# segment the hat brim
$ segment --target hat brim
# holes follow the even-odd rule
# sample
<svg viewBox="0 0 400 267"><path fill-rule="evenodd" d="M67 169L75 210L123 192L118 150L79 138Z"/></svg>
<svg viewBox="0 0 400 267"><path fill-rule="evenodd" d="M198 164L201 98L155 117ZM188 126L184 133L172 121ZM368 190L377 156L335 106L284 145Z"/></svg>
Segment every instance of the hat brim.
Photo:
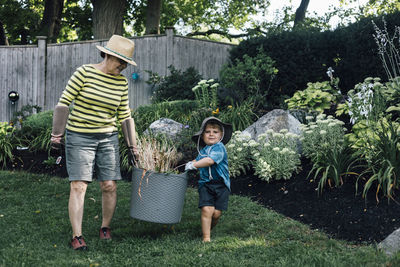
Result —
<svg viewBox="0 0 400 267"><path fill-rule="evenodd" d="M113 51L110 51L101 46L97 45L96 48L100 50L100 51L113 56L123 60L128 63L134 66L138 66L137 65L133 60L130 60L124 57L112 52Z"/></svg>
<svg viewBox="0 0 400 267"><path fill-rule="evenodd" d="M223 137L221 141L223 144L227 144L230 140L232 135L233 130L231 124L223 123L222 121L215 117L209 117L205 119L204 119L202 123L200 131L199 131L192 136L192 141L199 144L202 147L207 146L201 138L201 136L205 128L206 124L210 122L214 122L219 124L222 125L224 133L223 132Z"/></svg>

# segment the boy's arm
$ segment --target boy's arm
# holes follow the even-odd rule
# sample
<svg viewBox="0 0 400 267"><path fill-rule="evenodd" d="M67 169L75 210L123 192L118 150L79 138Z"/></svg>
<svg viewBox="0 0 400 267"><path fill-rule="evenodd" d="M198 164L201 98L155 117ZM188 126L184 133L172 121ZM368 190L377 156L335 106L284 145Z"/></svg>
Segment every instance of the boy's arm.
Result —
<svg viewBox="0 0 400 267"><path fill-rule="evenodd" d="M193 164L193 166L197 168L201 168L208 167L214 164L215 162L214 160L209 157L205 157L198 161L194 161Z"/></svg>
<svg viewBox="0 0 400 267"><path fill-rule="evenodd" d="M198 161L194 160L189 162L185 165L185 171L195 170L199 168L208 167L214 164L215 162L209 156Z"/></svg>

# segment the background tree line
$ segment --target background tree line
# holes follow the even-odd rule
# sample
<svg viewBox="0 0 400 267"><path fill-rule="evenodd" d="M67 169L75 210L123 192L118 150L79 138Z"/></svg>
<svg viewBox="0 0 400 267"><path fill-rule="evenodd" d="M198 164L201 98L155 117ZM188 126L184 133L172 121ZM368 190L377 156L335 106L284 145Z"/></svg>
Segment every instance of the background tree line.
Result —
<svg viewBox="0 0 400 267"><path fill-rule="evenodd" d="M255 15L265 15L269 13L270 0L173 0L169 1L157 0L1 0L0 5L0 45L11 44L27 44L36 42L35 36L47 36L50 42L78 41L96 39L107 39L113 34L132 36L163 33L166 27L174 26L178 34L219 40L223 38L233 39L264 35L270 32L290 30L301 28L315 29L320 31L331 29L329 22L333 16L338 16L344 24L350 18L358 19L373 14L384 14L400 9L400 0L370 0L367 5L349 9L349 4L358 0L336 0L343 5L332 10L323 16L306 13L311 0L302 0L296 11L289 5L275 15L273 22L255 19ZM232 29L241 30L236 34L230 33Z"/></svg>

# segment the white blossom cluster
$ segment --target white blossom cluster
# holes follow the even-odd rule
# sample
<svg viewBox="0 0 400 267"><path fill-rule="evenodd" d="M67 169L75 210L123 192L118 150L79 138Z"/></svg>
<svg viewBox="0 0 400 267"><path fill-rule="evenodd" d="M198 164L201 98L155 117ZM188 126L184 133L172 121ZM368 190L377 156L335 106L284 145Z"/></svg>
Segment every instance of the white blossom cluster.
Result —
<svg viewBox="0 0 400 267"><path fill-rule="evenodd" d="M242 173L245 173L251 166L255 169L255 173L262 179L268 181L272 179L288 179L292 176L293 172L298 170L300 165L300 156L297 152L297 141L299 136L289 132L285 129L275 133L273 130L269 130L265 133L258 136L258 141L251 139L250 135L239 131L234 132L230 141L226 146L228 154L230 176L235 177Z"/></svg>
<svg viewBox="0 0 400 267"><path fill-rule="evenodd" d="M252 144L252 140L250 135L239 131L235 131L232 135L231 139L226 147L228 155L229 168L229 172L231 177L236 177L241 174L245 174L249 168L250 164L250 157L249 159L250 152L250 148Z"/></svg>
<svg viewBox="0 0 400 267"><path fill-rule="evenodd" d="M325 114L321 114L317 116L316 121L311 121L315 118L307 115L306 120L310 122L301 125L302 134L301 138L303 151L304 155L312 159L316 159L321 153L325 153L333 149L340 149L344 142L344 135L345 133L344 122L336 119L332 116L326 116Z"/></svg>
<svg viewBox="0 0 400 267"><path fill-rule="evenodd" d="M362 83L357 84L354 89L348 92L348 98L347 103L349 110L350 122L353 124L362 120L366 120L366 121L370 120L373 113L374 108L375 104L375 91L384 86L379 82L381 78L373 78L369 77Z"/></svg>
<svg viewBox="0 0 400 267"><path fill-rule="evenodd" d="M287 129L283 129L278 133L268 129L266 133L259 135L258 142L253 141L252 147L255 147L252 151L253 161L253 165L255 172L262 180L269 181L272 179L288 179L292 176L293 172L298 171L300 164L300 156L297 152L297 141L299 136L293 133L289 133Z"/></svg>

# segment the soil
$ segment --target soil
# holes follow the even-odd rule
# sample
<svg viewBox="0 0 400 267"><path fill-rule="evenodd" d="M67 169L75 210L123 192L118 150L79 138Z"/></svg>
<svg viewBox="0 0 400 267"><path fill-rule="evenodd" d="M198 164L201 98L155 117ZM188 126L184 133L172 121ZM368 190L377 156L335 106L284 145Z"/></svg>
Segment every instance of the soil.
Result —
<svg viewBox="0 0 400 267"><path fill-rule="evenodd" d="M303 170L288 180L281 180L269 182L263 181L250 172L245 175L231 179L232 193L249 197L254 201L285 216L301 222L326 233L332 238L350 241L358 244L365 243L379 243L395 230L400 228L400 199L389 200L380 195L376 198L376 188L371 188L366 198L362 198L363 181L359 182L358 194L356 190L356 176L345 178L343 185L338 188L325 187L321 195L318 190L318 182L306 177L311 167L309 161L302 159ZM7 168L11 170L24 170L34 173L44 173L54 176L67 177L64 157L59 164L51 165L42 163L49 158L46 153L33 154L28 152L15 151L16 159ZM196 176L190 175L189 186L196 186ZM131 177L129 173L123 173L123 177ZM396 196L400 195L398 191Z"/></svg>

